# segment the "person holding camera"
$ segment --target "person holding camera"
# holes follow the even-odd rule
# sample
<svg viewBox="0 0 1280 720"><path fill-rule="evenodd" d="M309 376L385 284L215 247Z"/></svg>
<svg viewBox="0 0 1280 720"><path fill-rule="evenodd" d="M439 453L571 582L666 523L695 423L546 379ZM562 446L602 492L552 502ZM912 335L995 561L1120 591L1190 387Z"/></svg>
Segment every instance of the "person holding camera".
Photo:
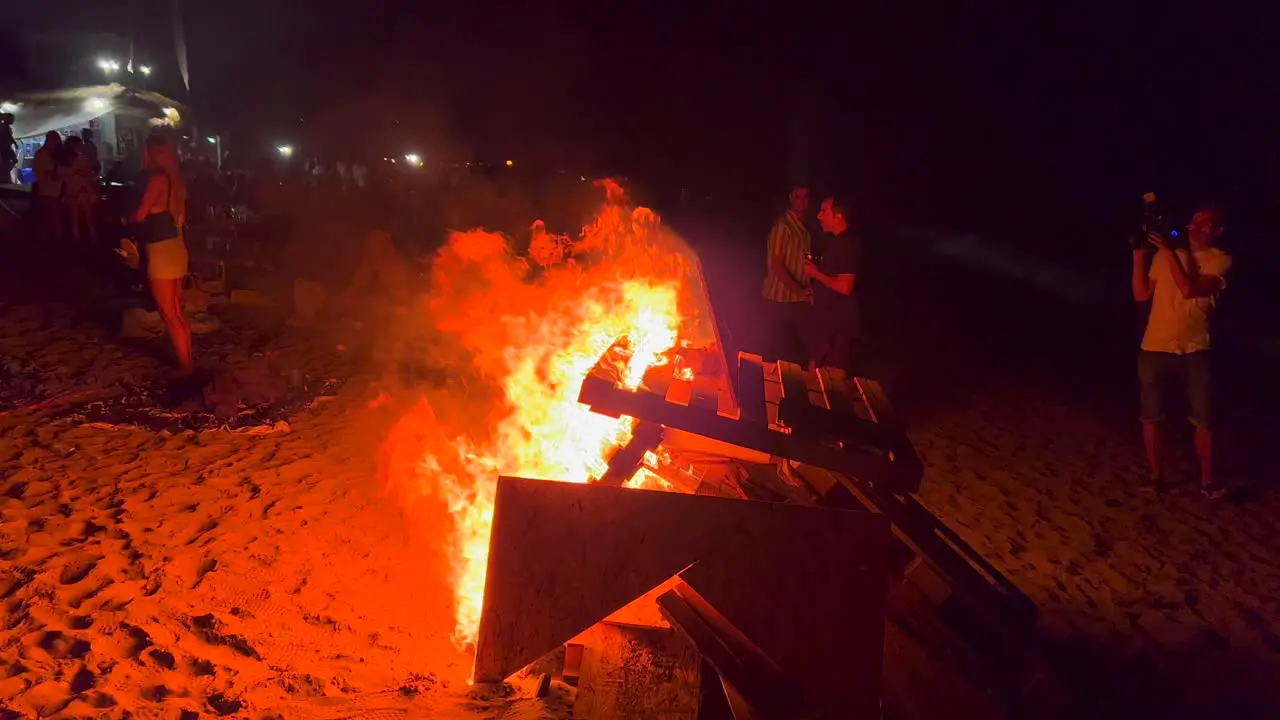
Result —
<svg viewBox="0 0 1280 720"><path fill-rule="evenodd" d="M1188 248L1172 249L1167 236L1153 231L1133 249L1132 291L1136 302L1152 301L1138 360L1144 446L1150 470L1151 486L1159 490L1161 482L1162 432L1163 412L1161 381L1175 378L1183 387L1189 404L1200 471L1201 492L1215 500L1227 494L1214 475L1212 461L1212 430L1210 352L1210 319L1232 263L1230 256L1214 245L1224 230L1222 210L1207 204L1195 213L1188 227Z"/></svg>

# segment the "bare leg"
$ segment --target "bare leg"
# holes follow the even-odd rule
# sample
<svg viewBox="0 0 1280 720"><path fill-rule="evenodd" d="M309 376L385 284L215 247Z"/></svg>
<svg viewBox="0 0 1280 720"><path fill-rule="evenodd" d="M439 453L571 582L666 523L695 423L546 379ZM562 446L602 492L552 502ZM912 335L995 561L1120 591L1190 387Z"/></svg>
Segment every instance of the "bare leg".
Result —
<svg viewBox="0 0 1280 720"><path fill-rule="evenodd" d="M150 284L153 296L166 327L180 370L185 373L193 370L190 329L181 308L181 279L151 279Z"/></svg>
<svg viewBox="0 0 1280 720"><path fill-rule="evenodd" d="M1142 423L1143 431L1143 439L1150 472L1153 479L1161 478L1161 458L1163 445L1161 424L1157 422L1146 422Z"/></svg>
<svg viewBox="0 0 1280 720"><path fill-rule="evenodd" d="M1194 442L1200 466L1202 486L1210 486L1214 484L1214 477L1212 467L1212 432L1208 429L1197 427L1194 432Z"/></svg>

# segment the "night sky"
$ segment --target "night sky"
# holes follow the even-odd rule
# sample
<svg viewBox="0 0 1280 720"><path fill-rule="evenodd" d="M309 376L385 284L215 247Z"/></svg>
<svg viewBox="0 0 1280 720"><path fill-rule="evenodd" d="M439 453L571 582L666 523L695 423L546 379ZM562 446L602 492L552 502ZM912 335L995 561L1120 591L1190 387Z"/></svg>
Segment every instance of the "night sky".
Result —
<svg viewBox="0 0 1280 720"><path fill-rule="evenodd" d="M1280 115L1277 10L1263 3L957 3L927 12L904 3L797 3L687 2L627 3L509 2L415 3L378 0L334 3L258 0L183 0L192 78L190 100L206 123L267 148L278 139L366 154L401 152L404 147L491 160L513 157L532 163L728 189L748 183L772 190L801 175L820 185L847 187L887 216L911 216L991 229L1050 225L1069 237L1126 208L1150 188L1189 199L1205 195L1229 199L1256 217L1275 207L1280 168ZM168 0L63 2L64 18L7 15L8 35L29 43L52 32L82 38L95 31L134 37L157 68L156 82L178 94ZM46 86L93 68L19 67L7 58L5 74Z"/></svg>

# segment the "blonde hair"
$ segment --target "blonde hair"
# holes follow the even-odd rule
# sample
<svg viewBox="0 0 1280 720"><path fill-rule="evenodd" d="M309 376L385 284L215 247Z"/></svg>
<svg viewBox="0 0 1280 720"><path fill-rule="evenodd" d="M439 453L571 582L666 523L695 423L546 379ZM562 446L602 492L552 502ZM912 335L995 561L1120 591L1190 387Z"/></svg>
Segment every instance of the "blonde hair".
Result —
<svg viewBox="0 0 1280 720"><path fill-rule="evenodd" d="M159 135L154 135L147 140L144 158L145 164L152 169L165 175L169 185L168 202L168 209L173 215L180 229L185 223L186 216L187 188L182 177L177 153L166 137Z"/></svg>

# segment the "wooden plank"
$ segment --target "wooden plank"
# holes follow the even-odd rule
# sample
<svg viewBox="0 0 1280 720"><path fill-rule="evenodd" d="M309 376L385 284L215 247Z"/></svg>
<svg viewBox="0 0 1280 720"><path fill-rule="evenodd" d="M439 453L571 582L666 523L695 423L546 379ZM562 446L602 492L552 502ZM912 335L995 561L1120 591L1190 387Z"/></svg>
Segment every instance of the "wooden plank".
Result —
<svg viewBox="0 0 1280 720"><path fill-rule="evenodd" d="M719 679L733 720L763 720L752 708L740 691L730 683L717 675Z"/></svg>
<svg viewBox="0 0 1280 720"><path fill-rule="evenodd" d="M716 359L725 378L724 387L730 396L730 412L725 416L730 417L736 417L740 414L738 410L739 401L735 391L735 384L730 374L729 357L729 348L725 343L721 329L710 303L710 296L702 269L700 259L695 258L695 270L702 296L707 300L706 306L710 314L709 320L713 330L717 355Z"/></svg>
<svg viewBox="0 0 1280 720"><path fill-rule="evenodd" d="M583 664L573 709L573 717L583 720L615 720L619 718L651 718L655 720L697 720L700 701L701 659L697 651L685 637L676 633L658 633L609 625L597 625L583 635Z"/></svg>
<svg viewBox="0 0 1280 720"><path fill-rule="evenodd" d="M772 457L768 454L676 428L665 428L662 447L671 451L703 454L750 463L768 463Z"/></svg>
<svg viewBox="0 0 1280 720"><path fill-rule="evenodd" d="M802 376L809 393L809 400L811 405L817 408L830 409L821 381L816 372L804 371L802 367Z"/></svg>
<svg viewBox="0 0 1280 720"><path fill-rule="evenodd" d="M674 363L668 363L664 365L652 367L647 371L642 381L641 388L646 391L660 398L665 398L673 377Z"/></svg>
<svg viewBox="0 0 1280 720"><path fill-rule="evenodd" d="M713 666L719 676L739 690L741 700L758 716L772 718L801 718L802 700L783 676L762 659L753 656L750 650L732 645L683 597L675 591L669 591L658 598L658 605L675 629L690 641L707 662Z"/></svg>
<svg viewBox="0 0 1280 720"><path fill-rule="evenodd" d="M718 397L719 393L720 379L710 374L696 374L691 385L691 395L690 406L719 414L719 402Z"/></svg>
<svg viewBox="0 0 1280 720"><path fill-rule="evenodd" d="M871 515L712 497L502 477L497 482L485 591L474 669L476 682L499 682L696 562L722 563L727 555L763 558L777 553L800 554L810 552L790 539L811 536L815 527L842 528L845 535L858 533Z"/></svg>
<svg viewBox="0 0 1280 720"><path fill-rule="evenodd" d="M908 437L904 428L894 412L880 384L876 381L864 378L855 378L854 382L862 397L866 407L878 425L886 431L892 443L890 447L893 460L910 476L915 476L915 486L908 489L900 489L896 492L914 493L919 489L919 482L923 475L923 464Z"/></svg>
<svg viewBox="0 0 1280 720"><path fill-rule="evenodd" d="M645 455L657 448L662 441L664 432L663 428L659 425L640 420L635 423L631 439L623 446L617 449L613 456L609 458L606 471L598 481L602 484L618 487L632 479L643 464Z"/></svg>
<svg viewBox="0 0 1280 720"><path fill-rule="evenodd" d="M679 581L678 577L673 576L666 581L647 592L613 613L601 621L602 623L654 630L671 630L670 624L661 613L656 603L657 597L669 590L674 589Z"/></svg>
<svg viewBox="0 0 1280 720"><path fill-rule="evenodd" d="M777 364L781 377L783 393L780 405L780 420L794 430L806 430L822 424L810 399L810 393L804 379L804 373L798 364L780 360Z"/></svg>
<svg viewBox="0 0 1280 720"><path fill-rule="evenodd" d="M798 470L803 477L828 473L863 504L883 514L892 524L893 533L906 544L959 595L992 623L1001 626L1025 626L1033 624L1037 612L1034 603L1000 572L983 559L977 565L973 559L981 557L957 536L944 523L909 496L905 498L877 490L840 473L802 465Z"/></svg>
<svg viewBox="0 0 1280 720"><path fill-rule="evenodd" d="M679 406L688 406L692 398L692 381L673 376L665 396L666 402Z"/></svg>
<svg viewBox="0 0 1280 720"><path fill-rule="evenodd" d="M824 367L817 370L817 375L828 403L828 407L834 412L844 415L850 415L869 420L874 420L866 410L860 395L855 398L856 389L851 393L842 370Z"/></svg>
<svg viewBox="0 0 1280 720"><path fill-rule="evenodd" d="M766 405L765 385L763 360L758 355L742 352L738 356L738 401L743 421L765 424L769 421Z"/></svg>
<svg viewBox="0 0 1280 720"><path fill-rule="evenodd" d="M807 438L802 434L784 433L753 423L729 420L713 413L657 401L647 394L622 391L589 374L582 386L578 400L600 413L616 417L623 414L774 455L799 461L858 477L874 478L876 485L896 491L905 491L919 486L919 471L913 468L896 466L883 453L856 446L837 447Z"/></svg>
<svg viewBox="0 0 1280 720"><path fill-rule="evenodd" d="M758 554L739 553L715 563L699 562L680 574L679 592L718 630L722 620L741 634L831 718L876 717L880 698L884 624L888 590L888 549L892 539L885 516L860 513L860 521L847 524L836 518L823 518L789 536L780 551Z"/></svg>

